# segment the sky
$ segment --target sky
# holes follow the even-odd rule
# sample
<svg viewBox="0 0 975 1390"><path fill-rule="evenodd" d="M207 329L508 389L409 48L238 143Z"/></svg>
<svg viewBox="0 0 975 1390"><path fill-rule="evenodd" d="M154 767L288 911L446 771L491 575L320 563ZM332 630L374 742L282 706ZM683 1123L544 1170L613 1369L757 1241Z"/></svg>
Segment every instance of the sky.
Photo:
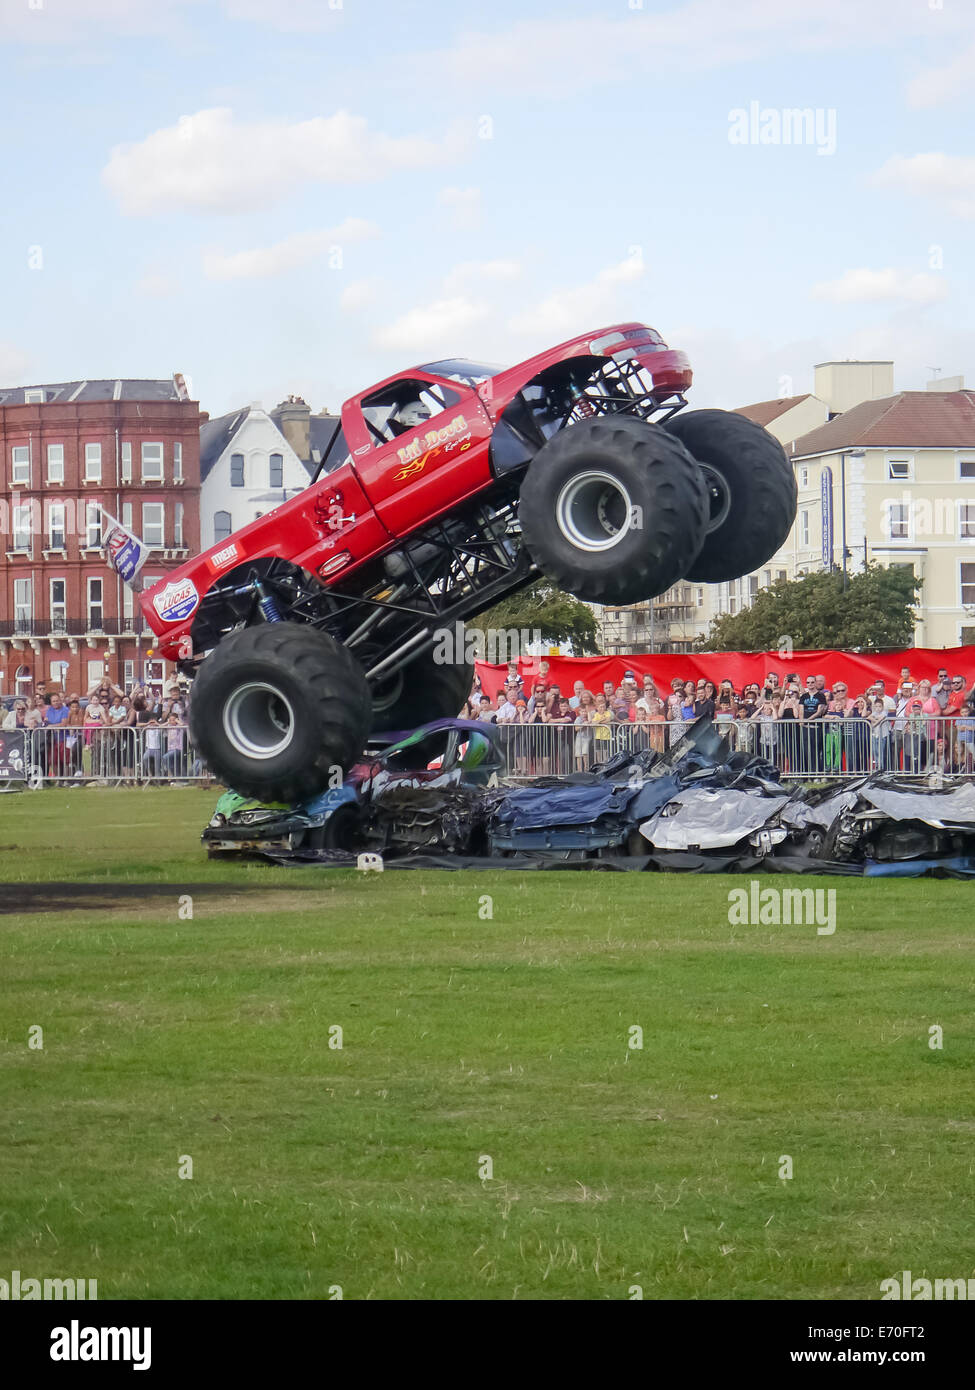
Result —
<svg viewBox="0 0 975 1390"><path fill-rule="evenodd" d="M568 337L625 320L645 321L689 355L696 375L690 402L728 407L812 389L814 362L844 357L894 359L896 389L922 389L935 370L975 386L972 258L975 233L975 0L491 0L90 0L0 0L0 71L3 181L0 202L0 386L100 377L164 377L181 370L210 415L298 392L318 411L414 363L455 355L512 364Z"/></svg>

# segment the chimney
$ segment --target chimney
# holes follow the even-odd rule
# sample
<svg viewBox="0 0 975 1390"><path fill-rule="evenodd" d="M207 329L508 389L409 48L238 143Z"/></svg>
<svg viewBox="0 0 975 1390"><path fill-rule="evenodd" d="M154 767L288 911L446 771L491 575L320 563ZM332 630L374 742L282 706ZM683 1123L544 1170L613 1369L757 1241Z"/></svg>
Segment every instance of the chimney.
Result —
<svg viewBox="0 0 975 1390"><path fill-rule="evenodd" d="M310 456L310 408L300 396L290 395L285 401L280 403L272 413L274 420L299 459L308 460Z"/></svg>
<svg viewBox="0 0 975 1390"><path fill-rule="evenodd" d="M961 374L956 376L936 378L926 382L926 392L951 392L964 390L964 378Z"/></svg>
<svg viewBox="0 0 975 1390"><path fill-rule="evenodd" d="M826 404L830 419L865 401L885 398L894 394L892 361L857 361L848 360L827 362L815 365L814 394Z"/></svg>

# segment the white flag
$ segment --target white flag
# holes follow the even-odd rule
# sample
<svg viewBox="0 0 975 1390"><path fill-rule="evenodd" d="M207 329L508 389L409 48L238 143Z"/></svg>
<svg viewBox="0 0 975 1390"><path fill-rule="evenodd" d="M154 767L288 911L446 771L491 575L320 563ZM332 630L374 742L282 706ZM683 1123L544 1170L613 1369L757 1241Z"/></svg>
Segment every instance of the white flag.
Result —
<svg viewBox="0 0 975 1390"><path fill-rule="evenodd" d="M101 512L104 519L109 524L103 542L107 552L107 562L130 588L137 589L141 588L141 583L136 583L137 576L149 555L149 547L102 507Z"/></svg>

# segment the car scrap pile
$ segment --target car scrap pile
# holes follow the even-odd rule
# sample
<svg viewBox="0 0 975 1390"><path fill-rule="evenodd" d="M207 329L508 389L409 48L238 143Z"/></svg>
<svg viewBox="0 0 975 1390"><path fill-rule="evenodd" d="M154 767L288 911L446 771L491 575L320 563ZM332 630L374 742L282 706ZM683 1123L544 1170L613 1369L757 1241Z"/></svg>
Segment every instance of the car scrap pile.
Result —
<svg viewBox="0 0 975 1390"><path fill-rule="evenodd" d="M246 853L277 863L355 864L360 853L380 854L388 868L435 867L562 868L699 872L770 872L892 876L975 876L975 785L969 779L934 776L928 784L886 773L872 774L836 787L789 787L775 768L756 756L733 751L709 719L702 719L667 753L621 753L591 771L539 779L527 786L506 780L497 728L487 723L443 719L421 727L356 766L341 785L295 807L263 805L226 792L202 838L211 856Z"/></svg>

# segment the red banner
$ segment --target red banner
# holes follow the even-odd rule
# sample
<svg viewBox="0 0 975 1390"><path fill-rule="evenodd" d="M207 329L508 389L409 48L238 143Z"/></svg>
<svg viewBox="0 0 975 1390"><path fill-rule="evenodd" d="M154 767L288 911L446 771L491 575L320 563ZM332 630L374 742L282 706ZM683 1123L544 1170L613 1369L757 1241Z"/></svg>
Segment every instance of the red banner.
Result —
<svg viewBox="0 0 975 1390"><path fill-rule="evenodd" d="M769 672L778 675L780 687L786 676L795 672L800 677L823 675L829 688L837 680L845 681L854 697L878 679L885 680L888 694L893 694L900 681L902 667L908 667L912 680L929 679L936 681L939 668L964 677L967 691L975 681L975 646L944 649L913 648L884 653L850 653L836 650L797 651L787 658L778 653L705 652L583 657L546 656L519 661L519 671L527 688L538 676L539 662L549 662L548 683L558 684L563 694L572 695L575 681L582 680L585 688L596 694L608 679L618 686L627 670L633 672L640 687L644 675L651 674L659 691L669 692L672 679L711 679L716 685L729 678L737 691L752 681L762 686ZM484 692L495 699L503 684L507 667L478 661L475 666Z"/></svg>

